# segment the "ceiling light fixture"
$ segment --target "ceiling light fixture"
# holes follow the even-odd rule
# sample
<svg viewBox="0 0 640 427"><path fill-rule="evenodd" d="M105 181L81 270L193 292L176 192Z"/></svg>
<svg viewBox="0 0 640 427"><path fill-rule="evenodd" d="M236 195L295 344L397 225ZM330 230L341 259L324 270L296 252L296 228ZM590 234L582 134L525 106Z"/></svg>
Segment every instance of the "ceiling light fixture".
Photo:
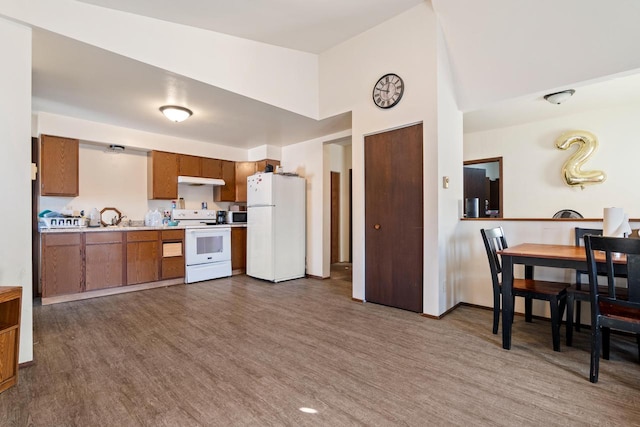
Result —
<svg viewBox="0 0 640 427"><path fill-rule="evenodd" d="M176 122L181 122L185 120L190 117L193 113L192 111L186 108L178 106L172 105L166 105L159 108L160 111L170 120Z"/></svg>
<svg viewBox="0 0 640 427"><path fill-rule="evenodd" d="M545 95L544 99L553 104L560 104L569 99L575 92L574 88L562 91Z"/></svg>

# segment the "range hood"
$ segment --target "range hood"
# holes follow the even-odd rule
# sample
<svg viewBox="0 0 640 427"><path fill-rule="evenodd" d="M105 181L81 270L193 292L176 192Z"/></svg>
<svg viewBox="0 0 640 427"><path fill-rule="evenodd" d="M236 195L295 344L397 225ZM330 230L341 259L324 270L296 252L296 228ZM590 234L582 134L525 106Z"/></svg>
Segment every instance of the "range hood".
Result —
<svg viewBox="0 0 640 427"><path fill-rule="evenodd" d="M200 177L182 176L178 176L178 184L182 183L185 184L198 186L202 185L223 186L225 185L225 181L221 179L205 178Z"/></svg>

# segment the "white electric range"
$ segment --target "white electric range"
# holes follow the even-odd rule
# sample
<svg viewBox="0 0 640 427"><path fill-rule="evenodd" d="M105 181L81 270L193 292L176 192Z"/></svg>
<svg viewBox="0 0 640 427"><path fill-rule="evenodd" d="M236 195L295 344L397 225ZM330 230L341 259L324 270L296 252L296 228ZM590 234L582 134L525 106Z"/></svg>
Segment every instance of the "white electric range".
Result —
<svg viewBox="0 0 640 427"><path fill-rule="evenodd" d="M231 276L232 272L231 263L231 227L226 224L216 224L216 210L199 210L173 209L171 219L180 221L180 225L185 227L185 258L186 262L185 275L185 283L190 283Z"/></svg>

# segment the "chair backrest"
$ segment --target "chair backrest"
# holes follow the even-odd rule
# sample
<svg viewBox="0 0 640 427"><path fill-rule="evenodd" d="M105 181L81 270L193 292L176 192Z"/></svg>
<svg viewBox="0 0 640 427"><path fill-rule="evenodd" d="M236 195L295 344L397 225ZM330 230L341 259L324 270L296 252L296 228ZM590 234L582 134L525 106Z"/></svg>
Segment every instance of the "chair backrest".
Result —
<svg viewBox="0 0 640 427"><path fill-rule="evenodd" d="M593 235L602 236L603 232L603 229L599 229L585 228L575 227L575 246L584 246L584 235ZM577 289L581 289L582 281L582 275L587 273L586 271L576 270L576 278L575 280Z"/></svg>
<svg viewBox="0 0 640 427"><path fill-rule="evenodd" d="M480 229L485 247L491 272L494 290L498 290L500 286L500 275L502 271L501 265L501 261L497 252L497 251L508 247L502 227L498 227L490 229Z"/></svg>
<svg viewBox="0 0 640 427"><path fill-rule="evenodd" d="M592 311L596 315L605 310L615 312L616 306L624 311L631 309L640 311L640 239L634 239L588 235L584 237L586 250L591 297ZM604 251L607 280L608 295L598 295L598 269L595 257L600 256L597 251ZM626 268L627 288L615 287L616 272L614 266L614 261L626 255ZM599 274L603 274L601 268ZM624 297L620 299L622 292Z"/></svg>

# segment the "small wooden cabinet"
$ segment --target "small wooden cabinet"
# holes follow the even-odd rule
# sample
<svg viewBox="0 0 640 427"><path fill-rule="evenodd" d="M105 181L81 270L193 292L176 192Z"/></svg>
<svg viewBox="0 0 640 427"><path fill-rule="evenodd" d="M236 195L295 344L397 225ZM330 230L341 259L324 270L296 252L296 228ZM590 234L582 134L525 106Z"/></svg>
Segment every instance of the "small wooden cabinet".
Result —
<svg viewBox="0 0 640 427"><path fill-rule="evenodd" d="M75 139L44 135L41 136L40 158L40 194L43 196L57 196L74 197L79 195L79 140Z"/></svg>
<svg viewBox="0 0 640 427"><path fill-rule="evenodd" d="M42 241L42 296L46 298L60 295L78 293L83 290L83 249L81 233L62 233L58 234L44 234Z"/></svg>
<svg viewBox="0 0 640 427"><path fill-rule="evenodd" d="M87 233L85 239L85 291L88 291L121 286L125 284L125 276L124 261L125 252L124 237L125 233L121 232L94 232L92 233Z"/></svg>
<svg viewBox="0 0 640 427"><path fill-rule="evenodd" d="M247 237L247 231L246 227L231 227L231 239L232 261L232 270L235 272L244 272L246 269L246 259Z"/></svg>
<svg viewBox="0 0 640 427"><path fill-rule="evenodd" d="M22 287L0 287L0 392L1 392L16 384L18 377L18 366L20 331Z"/></svg>
<svg viewBox="0 0 640 427"><path fill-rule="evenodd" d="M265 160L257 161L256 164L256 172L264 172L266 168L267 164L273 166L275 173L275 168L280 165L280 161L278 160L266 159Z"/></svg>
<svg viewBox="0 0 640 427"><path fill-rule="evenodd" d="M221 160L221 178L225 181L225 185L217 188L215 192L216 196L216 201L223 201L236 202L236 189L235 187L236 179L235 162L231 161Z"/></svg>
<svg viewBox="0 0 640 427"><path fill-rule="evenodd" d="M126 233L127 245L127 285L157 281L159 278L159 267L158 244L159 238L158 231L132 231Z"/></svg>
<svg viewBox="0 0 640 427"><path fill-rule="evenodd" d="M178 154L178 167L179 171L178 175L182 176L201 177L202 175L202 167L201 169L202 158L197 156Z"/></svg>
<svg viewBox="0 0 640 427"><path fill-rule="evenodd" d="M184 242L184 230L163 230L161 233L161 237L162 253L160 278L163 280L184 277L185 273Z"/></svg>
<svg viewBox="0 0 640 427"><path fill-rule="evenodd" d="M236 170L235 177L235 194L235 202L247 202L247 178L252 175L256 172L256 162L236 162L235 166Z"/></svg>
<svg viewBox="0 0 640 427"><path fill-rule="evenodd" d="M224 179L223 176L222 166L223 162L222 160L209 158L201 158L201 167L202 177L207 178Z"/></svg>
<svg viewBox="0 0 640 427"><path fill-rule="evenodd" d="M177 182L178 170L178 154L159 151L152 151L148 153L147 179L148 189L148 199L178 199L178 186Z"/></svg>

